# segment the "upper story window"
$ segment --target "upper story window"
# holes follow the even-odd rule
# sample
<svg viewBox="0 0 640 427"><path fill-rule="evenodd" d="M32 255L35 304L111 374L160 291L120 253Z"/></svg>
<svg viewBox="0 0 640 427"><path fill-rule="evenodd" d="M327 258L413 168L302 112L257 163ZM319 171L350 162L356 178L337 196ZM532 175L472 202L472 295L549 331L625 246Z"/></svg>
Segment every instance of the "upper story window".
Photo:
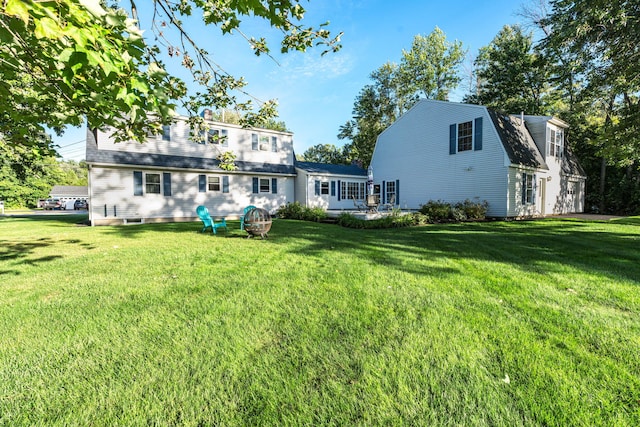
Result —
<svg viewBox="0 0 640 427"><path fill-rule="evenodd" d="M275 136L261 135L254 133L251 135L252 145L252 150L257 151L267 151L278 152L278 138Z"/></svg>
<svg viewBox="0 0 640 427"><path fill-rule="evenodd" d="M207 139L208 143L212 144L216 144L222 146L228 146L228 129L221 129L211 128L207 133Z"/></svg>
<svg viewBox="0 0 640 427"><path fill-rule="evenodd" d="M460 152L473 150L476 151L482 150L483 146L483 117L478 117L473 120L459 123L454 123L449 125L449 154L453 155Z"/></svg>
<svg viewBox="0 0 640 427"><path fill-rule="evenodd" d="M458 128L457 143L458 146L457 151L459 152L463 151L472 150L473 146L473 121L458 124Z"/></svg>
<svg viewBox="0 0 640 427"><path fill-rule="evenodd" d="M199 138L197 142L200 144L214 144L224 146L228 146L228 133L227 129L211 128L207 130L202 129L198 131Z"/></svg>
<svg viewBox="0 0 640 427"><path fill-rule="evenodd" d="M549 156L562 157L563 149L563 129L549 129L549 137L548 141L549 151Z"/></svg>
<svg viewBox="0 0 640 427"><path fill-rule="evenodd" d="M165 141L171 141L171 126L169 125L163 125L162 130L162 140Z"/></svg>

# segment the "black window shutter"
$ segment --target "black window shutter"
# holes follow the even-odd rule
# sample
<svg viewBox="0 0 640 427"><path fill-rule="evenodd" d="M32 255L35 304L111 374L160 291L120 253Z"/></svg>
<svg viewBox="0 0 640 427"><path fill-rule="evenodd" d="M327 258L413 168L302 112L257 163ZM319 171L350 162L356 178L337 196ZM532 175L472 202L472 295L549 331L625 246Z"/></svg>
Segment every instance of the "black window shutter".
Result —
<svg viewBox="0 0 640 427"><path fill-rule="evenodd" d="M259 191L259 180L257 177L253 177L253 193L257 194Z"/></svg>
<svg viewBox="0 0 640 427"><path fill-rule="evenodd" d="M277 178L272 178L271 181L271 190L272 194L277 194Z"/></svg>
<svg viewBox="0 0 640 427"><path fill-rule="evenodd" d="M331 181L331 196L334 196L335 198L336 192L336 183L335 181Z"/></svg>
<svg viewBox="0 0 640 427"><path fill-rule="evenodd" d="M316 196L320 195L320 182L319 180L315 180L315 194Z"/></svg>
<svg viewBox="0 0 640 427"><path fill-rule="evenodd" d="M479 117L475 119L474 128L474 150L477 151L482 150L482 143L483 145L482 136L482 128L483 126L482 117Z"/></svg>
<svg viewBox="0 0 640 427"><path fill-rule="evenodd" d="M142 172L140 171L135 171L133 172L134 184L134 195L138 196L143 195L143 179Z"/></svg>
<svg viewBox="0 0 640 427"><path fill-rule="evenodd" d="M207 185L206 179L206 175L199 175L198 186L199 184L199 192L206 192Z"/></svg>
<svg viewBox="0 0 640 427"><path fill-rule="evenodd" d="M398 206L400 205L400 194L399 190L400 186L400 181L398 180L400 179L396 180L396 190L395 201L395 205Z"/></svg>
<svg viewBox="0 0 640 427"><path fill-rule="evenodd" d="M526 190L527 184L526 173L522 173L522 195L521 199L522 205L525 205L526 203Z"/></svg>
<svg viewBox="0 0 640 427"><path fill-rule="evenodd" d="M170 196L172 195L171 186L171 173L163 173L163 192L164 196Z"/></svg>
<svg viewBox="0 0 640 427"><path fill-rule="evenodd" d="M225 193L229 193L229 177L227 176L223 176L222 179L222 192Z"/></svg>
<svg viewBox="0 0 640 427"><path fill-rule="evenodd" d="M337 198L339 202L341 199L341 182L339 179L337 182Z"/></svg>
<svg viewBox="0 0 640 427"><path fill-rule="evenodd" d="M457 140L456 129L456 124L451 124L450 127L450 142L449 140L450 145L449 149L450 155L452 154L456 154L456 145Z"/></svg>

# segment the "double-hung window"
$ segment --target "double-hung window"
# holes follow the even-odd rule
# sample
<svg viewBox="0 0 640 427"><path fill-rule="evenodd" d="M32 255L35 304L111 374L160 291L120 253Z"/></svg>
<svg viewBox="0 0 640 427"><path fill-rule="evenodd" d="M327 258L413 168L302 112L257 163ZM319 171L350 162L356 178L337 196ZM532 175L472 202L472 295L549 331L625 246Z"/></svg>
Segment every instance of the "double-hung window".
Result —
<svg viewBox="0 0 640 427"><path fill-rule="evenodd" d="M163 128L162 135L162 140L165 141L170 141L171 139L171 126L169 125L163 125L162 130Z"/></svg>
<svg viewBox="0 0 640 427"><path fill-rule="evenodd" d="M454 123L449 125L449 154L452 155L465 151L480 151L483 147L483 117L478 117L473 120L459 123Z"/></svg>
<svg viewBox="0 0 640 427"><path fill-rule="evenodd" d="M227 129L220 129L210 128L207 134L207 140L209 144L216 144L222 146L228 146L228 133Z"/></svg>
<svg viewBox="0 0 640 427"><path fill-rule="evenodd" d="M329 193L329 182L321 182L321 192L320 190L321 195L328 195Z"/></svg>
<svg viewBox="0 0 640 427"><path fill-rule="evenodd" d="M161 194L161 190L164 188L162 192L165 196L171 196L171 174L169 173L150 172L134 171L133 176L134 196L142 196L145 194Z"/></svg>
<svg viewBox="0 0 640 427"><path fill-rule="evenodd" d="M198 176L198 191L202 193L211 192L216 192L229 193L229 176L225 176L207 175L202 174Z"/></svg>
<svg viewBox="0 0 640 427"><path fill-rule="evenodd" d="M259 181L259 192L262 193L268 193L271 191L270 182L271 180L267 178L260 178Z"/></svg>
<svg viewBox="0 0 640 427"><path fill-rule="evenodd" d="M208 191L220 191L221 189L220 181L220 177L218 176L208 176L208 188L207 186Z"/></svg>
<svg viewBox="0 0 640 427"><path fill-rule="evenodd" d="M549 148L549 156L561 157L563 149L563 129L549 129L549 138L548 142Z"/></svg>
<svg viewBox="0 0 640 427"><path fill-rule="evenodd" d="M535 180L535 175L527 173L522 173L522 205L531 204L535 202L534 198Z"/></svg>
<svg viewBox="0 0 640 427"><path fill-rule="evenodd" d="M457 147L457 152L472 150L473 146L473 122L471 121L458 124Z"/></svg>
<svg viewBox="0 0 640 427"><path fill-rule="evenodd" d="M253 151L267 151L278 152L278 138L275 136L261 135L253 133L255 134L251 134L252 148Z"/></svg>
<svg viewBox="0 0 640 427"><path fill-rule="evenodd" d="M386 201L387 203L396 204L396 193L397 191L396 186L396 182L394 181L387 181L385 184L386 189L385 187Z"/></svg>
<svg viewBox="0 0 640 427"><path fill-rule="evenodd" d="M148 194L160 194L161 186L161 181L159 173L145 173L145 192Z"/></svg>

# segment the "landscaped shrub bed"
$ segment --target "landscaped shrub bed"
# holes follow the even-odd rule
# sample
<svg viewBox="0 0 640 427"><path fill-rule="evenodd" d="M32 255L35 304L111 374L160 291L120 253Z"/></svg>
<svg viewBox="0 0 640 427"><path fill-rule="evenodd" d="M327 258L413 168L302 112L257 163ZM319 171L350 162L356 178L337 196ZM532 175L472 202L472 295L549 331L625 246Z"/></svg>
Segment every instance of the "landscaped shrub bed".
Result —
<svg viewBox="0 0 640 427"><path fill-rule="evenodd" d="M486 218L486 214L488 207L488 201L476 202L467 199L463 202L453 204L439 200L436 201L432 200L421 206L420 213L429 217L429 222L435 223L444 222L459 222L469 220L481 220Z"/></svg>
<svg viewBox="0 0 640 427"><path fill-rule="evenodd" d="M287 219L292 219L310 221L319 222L327 218L326 212L320 207L311 208L304 206L298 202L288 203L278 208L276 214L278 218Z"/></svg>
<svg viewBox="0 0 640 427"><path fill-rule="evenodd" d="M338 224L344 227L360 229L373 229L398 228L429 224L429 218L426 216L418 212L414 212L403 215L395 214L372 220L366 220L360 219L349 213L344 213L338 216L337 221Z"/></svg>
<svg viewBox="0 0 640 427"><path fill-rule="evenodd" d="M340 226L351 228L370 229L396 228L423 225L433 223L475 221L485 219L488 206L488 202L473 202L468 199L463 202L453 204L438 200L438 201L431 200L421 207L419 212L408 213L403 215L399 212L392 212L392 214L375 220L366 220L360 219L349 213L343 213L338 217L337 222Z"/></svg>

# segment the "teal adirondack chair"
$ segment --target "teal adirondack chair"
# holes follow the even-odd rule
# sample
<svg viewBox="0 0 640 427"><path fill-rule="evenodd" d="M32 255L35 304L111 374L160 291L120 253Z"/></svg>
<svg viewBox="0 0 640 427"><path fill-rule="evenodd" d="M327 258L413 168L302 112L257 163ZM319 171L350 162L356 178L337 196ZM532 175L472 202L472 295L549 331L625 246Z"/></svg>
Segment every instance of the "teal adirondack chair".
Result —
<svg viewBox="0 0 640 427"><path fill-rule="evenodd" d="M217 222L210 216L208 210L205 206L199 205L196 210L198 216L203 223L203 227L201 232L205 232L208 227L211 227L213 234L217 234L217 228L223 228L228 231L226 222L225 218L223 218Z"/></svg>
<svg viewBox="0 0 640 427"><path fill-rule="evenodd" d="M252 209L255 209L256 207L252 205L250 205L245 208L244 209L243 214L240 220L241 220L241 226L240 224L241 230L244 230L244 218L247 213L248 212Z"/></svg>

